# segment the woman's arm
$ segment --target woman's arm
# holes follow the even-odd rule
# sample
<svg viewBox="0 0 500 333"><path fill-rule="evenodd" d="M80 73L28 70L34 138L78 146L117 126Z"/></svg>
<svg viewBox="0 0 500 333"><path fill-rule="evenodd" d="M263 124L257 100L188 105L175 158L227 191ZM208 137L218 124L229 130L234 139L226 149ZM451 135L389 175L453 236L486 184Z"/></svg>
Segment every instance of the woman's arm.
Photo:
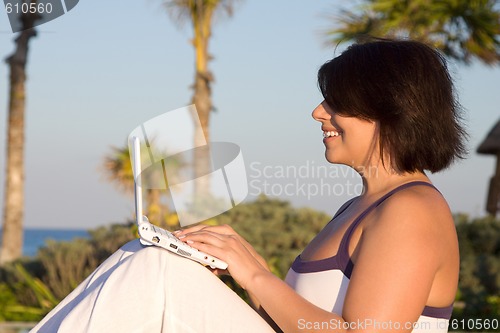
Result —
<svg viewBox="0 0 500 333"><path fill-rule="evenodd" d="M343 320L340 316L321 309L309 302L299 295L283 281L272 274L266 266L261 265L259 257L255 256L254 249L248 249L249 244L239 236L225 230L218 229L219 232L225 232L230 234L216 233L214 227L198 228L194 229L187 229L181 234L176 234L180 239L200 250L211 254L227 262L229 272L232 276L257 302L280 328L284 332L316 332L312 329L300 329L301 319L307 318L310 322L314 316L315 321ZM328 329L327 332L344 332L335 330Z"/></svg>
<svg viewBox="0 0 500 333"><path fill-rule="evenodd" d="M235 232L233 228L229 225L211 226L207 226L202 224L174 232L175 235L182 240L186 234L195 232L203 230L212 232L227 236L235 237L245 248L257 261L262 267L268 271L270 270L266 261L263 257L258 254L255 250L245 239ZM255 310L261 312L262 310L258 301L256 297L251 293L247 291L250 299L251 303ZM219 275L226 274L229 272L220 270L212 270ZM265 315L265 311L260 314Z"/></svg>
<svg viewBox="0 0 500 333"><path fill-rule="evenodd" d="M356 259L344 305L343 317L349 322L364 321L373 323L367 330L372 332L384 331L376 327L383 326L391 328L383 332L411 332L411 326L420 316L427 302L438 272L458 258L455 230L449 208L440 194L429 189L412 189L401 192L396 196L390 198L376 210L363 231L355 251ZM439 307L448 306L453 301L454 293L442 293L433 305ZM447 279L450 286L456 277L451 274Z"/></svg>
<svg viewBox="0 0 500 333"><path fill-rule="evenodd" d="M184 235L184 239L193 246L216 256L227 262L229 271L235 280L254 297L284 332L411 332L411 326L419 317L427 301L435 275L443 259L443 221L449 217L443 203L440 207L436 202L445 202L439 197L415 195L412 191L405 191L386 201L371 217L371 222L363 231L355 251L356 263L352 274L343 309L343 317L319 308L299 295L283 281L276 277L263 267L237 237L222 235L202 230ZM318 288L328 288L328 286L318 286Z"/></svg>

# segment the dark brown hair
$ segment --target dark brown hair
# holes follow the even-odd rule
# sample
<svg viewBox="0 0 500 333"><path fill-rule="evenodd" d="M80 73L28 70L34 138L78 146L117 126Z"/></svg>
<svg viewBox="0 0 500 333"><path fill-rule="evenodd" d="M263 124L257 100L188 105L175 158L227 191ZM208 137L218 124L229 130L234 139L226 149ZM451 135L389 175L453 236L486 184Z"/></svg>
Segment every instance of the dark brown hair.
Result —
<svg viewBox="0 0 500 333"><path fill-rule="evenodd" d="M325 63L318 72L318 84L326 103L339 115L356 117L380 123L380 153L388 152L391 159L391 166L399 172L412 172L428 170L432 172L436 172L446 168L457 158L463 158L466 154L465 142L467 135L460 122L461 107L454 95L453 83L447 69L446 61L438 51L422 43L413 41L377 40L366 43L352 45L339 56Z"/></svg>

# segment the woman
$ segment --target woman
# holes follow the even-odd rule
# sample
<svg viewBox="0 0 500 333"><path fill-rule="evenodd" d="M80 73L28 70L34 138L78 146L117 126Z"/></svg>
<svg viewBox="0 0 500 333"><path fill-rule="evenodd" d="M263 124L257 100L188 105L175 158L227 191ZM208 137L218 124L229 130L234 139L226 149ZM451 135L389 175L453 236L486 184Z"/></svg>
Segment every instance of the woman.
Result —
<svg viewBox="0 0 500 333"><path fill-rule="evenodd" d="M381 40L352 46L341 55L323 65L319 71L318 79L324 100L311 114L321 125L326 149L325 156L329 162L351 166L361 175L364 187L363 194L346 203L327 226L312 241L295 261L284 283L267 270L263 259L229 227L195 227L182 231L179 236L194 247L217 256L229 264L229 272L284 332L294 332L304 328L332 331L348 328L353 331L411 332L413 328L429 332L446 332L457 287L459 264L458 244L453 220L447 203L425 174L426 170L436 172L448 167L453 160L464 155L464 132L458 121L458 104L454 99L452 83L442 56L431 48L417 42Z"/></svg>
<svg viewBox="0 0 500 333"><path fill-rule="evenodd" d="M177 232L178 237L192 246L220 258L229 264L227 272L213 270L217 274L229 273L249 294L254 304L270 326L204 267L154 247L142 248L138 241L131 242L114 254L42 321L32 332L105 332L272 332L271 326L286 332L446 332L457 287L459 260L457 238L451 214L446 201L431 183L424 171L436 172L448 167L453 160L464 155L464 131L458 121L458 104L454 98L453 86L444 60L438 52L418 42L379 40L351 46L338 57L324 64L319 71L318 79L324 100L311 114L321 125L326 159L331 163L349 165L361 175L364 187L363 193L342 206L334 217L296 259L284 282L270 273L265 261L250 245L229 226L196 226Z"/></svg>

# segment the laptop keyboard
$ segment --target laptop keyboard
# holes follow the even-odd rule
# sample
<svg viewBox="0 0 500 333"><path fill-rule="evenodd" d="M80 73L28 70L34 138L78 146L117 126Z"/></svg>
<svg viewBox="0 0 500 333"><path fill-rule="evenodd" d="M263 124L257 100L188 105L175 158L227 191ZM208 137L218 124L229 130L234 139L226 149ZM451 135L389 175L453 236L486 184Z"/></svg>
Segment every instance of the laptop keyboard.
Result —
<svg viewBox="0 0 500 333"><path fill-rule="evenodd" d="M199 253L199 250L191 246L177 238L174 234L166 230L149 223L141 225L144 229L151 228L150 230L157 234L153 236L151 240L146 240L149 244L145 244L143 245L159 244L161 241L160 236L167 237L169 241L167 244L159 245L173 252L175 252L186 257L196 257L193 253ZM216 265L216 258L211 257L205 253L204 256L194 260L200 262L205 265L210 265L213 269ZM227 264L220 266L225 269L227 266ZM148 235L148 237L152 235Z"/></svg>

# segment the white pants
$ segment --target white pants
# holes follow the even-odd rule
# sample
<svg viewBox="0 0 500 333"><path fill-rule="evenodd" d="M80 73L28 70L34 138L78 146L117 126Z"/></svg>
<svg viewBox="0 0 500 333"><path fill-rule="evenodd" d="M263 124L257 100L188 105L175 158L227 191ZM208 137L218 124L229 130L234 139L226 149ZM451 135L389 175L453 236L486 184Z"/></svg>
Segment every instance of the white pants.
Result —
<svg viewBox="0 0 500 333"><path fill-rule="evenodd" d="M201 265L154 246L143 247L137 239L128 243L112 255L54 309L30 332L51 333L60 332L77 333L81 332L126 333L144 332L163 333L235 332L240 333L274 332L262 318L236 294L208 270Z"/></svg>

